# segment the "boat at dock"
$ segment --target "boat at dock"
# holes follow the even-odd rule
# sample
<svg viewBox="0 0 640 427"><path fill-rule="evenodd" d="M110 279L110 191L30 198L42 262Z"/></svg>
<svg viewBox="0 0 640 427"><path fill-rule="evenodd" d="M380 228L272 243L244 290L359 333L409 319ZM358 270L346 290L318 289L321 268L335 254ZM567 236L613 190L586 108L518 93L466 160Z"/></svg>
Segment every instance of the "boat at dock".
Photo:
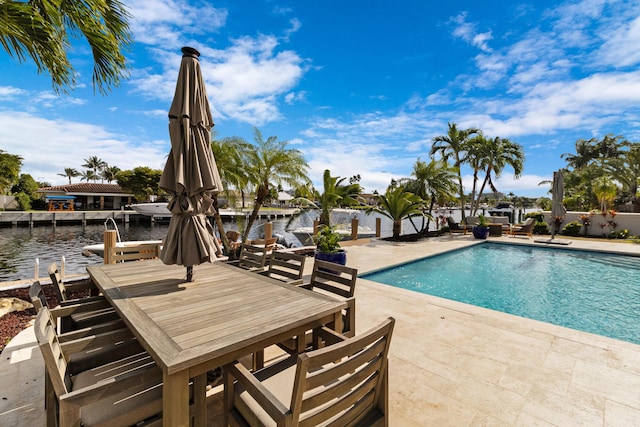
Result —
<svg viewBox="0 0 640 427"><path fill-rule="evenodd" d="M169 219L172 215L168 208L168 202L154 202L150 203L141 203L131 204L127 206L132 209L137 213L141 215L148 216L157 219L165 218Z"/></svg>

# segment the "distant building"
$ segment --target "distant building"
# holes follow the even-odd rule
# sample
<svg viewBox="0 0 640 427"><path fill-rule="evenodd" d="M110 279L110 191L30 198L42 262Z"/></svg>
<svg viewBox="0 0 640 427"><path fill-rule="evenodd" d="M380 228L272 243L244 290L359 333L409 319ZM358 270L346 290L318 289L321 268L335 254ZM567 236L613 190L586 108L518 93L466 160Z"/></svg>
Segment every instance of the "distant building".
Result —
<svg viewBox="0 0 640 427"><path fill-rule="evenodd" d="M52 210L118 210L128 204L132 203L134 194L126 193L118 184L84 183L71 184L39 188L37 192L43 194L45 198L45 205Z"/></svg>

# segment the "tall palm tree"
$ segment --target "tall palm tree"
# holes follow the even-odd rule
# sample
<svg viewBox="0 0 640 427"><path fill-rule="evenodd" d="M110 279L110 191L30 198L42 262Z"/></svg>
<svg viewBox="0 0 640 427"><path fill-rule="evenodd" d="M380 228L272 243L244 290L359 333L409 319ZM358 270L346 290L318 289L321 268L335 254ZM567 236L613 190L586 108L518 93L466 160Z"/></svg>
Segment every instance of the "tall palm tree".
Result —
<svg viewBox="0 0 640 427"><path fill-rule="evenodd" d="M247 175L244 172L244 166L246 162L245 155L252 147L250 143L239 137L227 137L219 140L215 138L215 134L212 133L211 147L220 175L223 186L223 191L228 200L235 202L234 197L234 193L230 190L234 188L241 192L242 200L242 207L245 207L244 195L249 184Z"/></svg>
<svg viewBox="0 0 640 427"><path fill-rule="evenodd" d="M464 189L462 181L461 166L465 161L465 155L467 147L467 142L472 135L481 134L480 130L476 128L469 128L465 130L458 130L456 123L448 123L448 130L447 134L434 137L432 146L430 152L431 157L438 152L446 162L453 158L453 166L458 169L458 185L459 195L462 211L463 220L465 216L464 206L465 204Z"/></svg>
<svg viewBox="0 0 640 427"><path fill-rule="evenodd" d="M638 197L638 180L640 177L640 143L628 143L629 149L621 152L619 157L611 160L605 165L605 169L614 179L622 184L625 197L625 199L631 201L634 208L634 212L640 212L640 205Z"/></svg>
<svg viewBox="0 0 640 427"><path fill-rule="evenodd" d="M123 51L131 44L132 40L127 20L129 15L123 3L118 0L74 0L51 3L42 1L3 0L0 4L2 9L0 16L0 43L7 53L22 63L30 56L40 73L46 72L51 76L53 87L56 92L75 87L77 73L71 64L67 55L71 39L82 35L89 46L94 59L93 87L103 94L108 93L112 86L118 86L121 79L128 77Z"/></svg>
<svg viewBox="0 0 640 427"><path fill-rule="evenodd" d="M402 219L418 216L431 216L423 211L425 203L423 199L416 195L407 191L401 186L387 188L385 194L376 196L378 202L378 206L367 208L366 214L377 213L387 217L393 221L392 232L394 238L399 237L402 231Z"/></svg>
<svg viewBox="0 0 640 427"><path fill-rule="evenodd" d="M83 181L83 180L88 182L91 180L96 181L98 177L94 172L93 170L85 170L84 172L80 173L81 181Z"/></svg>
<svg viewBox="0 0 640 427"><path fill-rule="evenodd" d="M56 175L60 176L67 177L69 182L69 184L71 184L71 180L73 177L77 177L81 175L81 173L74 168L65 168L63 173L59 173Z"/></svg>
<svg viewBox="0 0 640 427"><path fill-rule="evenodd" d="M353 182L345 184L346 178L336 177L332 177L328 168L323 175L323 193L315 192L315 197L318 201L320 205L321 211L319 222L330 226L330 222L331 210L338 207L345 207L360 204L362 189L358 182Z"/></svg>
<svg viewBox="0 0 640 427"><path fill-rule="evenodd" d="M106 162L96 156L92 156L84 160L85 163L81 166L93 170L93 179L95 183L100 176L98 171L101 171L108 166Z"/></svg>
<svg viewBox="0 0 640 427"><path fill-rule="evenodd" d="M455 198L456 189L456 169L450 166L442 160L432 160L428 163L418 158L413 167L411 178L407 178L400 180L400 184L404 186L405 190L414 193L424 200L429 201L428 213L432 214L433 207L437 203L445 203ZM422 231L428 230L430 221L427 221L422 227Z"/></svg>
<svg viewBox="0 0 640 427"><path fill-rule="evenodd" d="M525 157L523 147L505 138L496 137L481 142L483 148L480 150L483 154L479 162L481 167L485 173L485 178L479 190L477 197L473 202L472 211L472 215L476 215L484 189L488 184L495 193L497 190L493 181L500 176L506 166L511 166L514 172L514 176L517 180L521 175L523 171Z"/></svg>
<svg viewBox="0 0 640 427"><path fill-rule="evenodd" d="M254 143L246 154L245 172L249 183L255 187L255 195L254 206L249 218L242 239L243 243L247 240L250 230L258 215L260 209L270 193L271 188L283 183L293 186L302 181L308 181L307 174L308 166L301 151L289 148L287 141L279 141L276 136L271 136L265 140L258 129L254 127Z"/></svg>
<svg viewBox="0 0 640 427"><path fill-rule="evenodd" d="M122 170L116 166L105 166L102 170L100 176L103 179L110 183L115 180L116 180L117 174Z"/></svg>

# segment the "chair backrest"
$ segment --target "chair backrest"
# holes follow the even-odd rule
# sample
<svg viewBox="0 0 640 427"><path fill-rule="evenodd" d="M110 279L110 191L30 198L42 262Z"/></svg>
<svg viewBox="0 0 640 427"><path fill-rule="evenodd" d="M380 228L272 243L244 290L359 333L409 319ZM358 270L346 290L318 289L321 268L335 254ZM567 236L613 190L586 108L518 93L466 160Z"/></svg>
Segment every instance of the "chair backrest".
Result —
<svg viewBox="0 0 640 427"><path fill-rule="evenodd" d="M41 308L36 317L34 328L35 334L45 363L45 367L49 376L52 385L57 396L61 396L67 393L71 388L72 384L70 376L68 374L68 364L58 339L55 326L48 308L46 306Z"/></svg>
<svg viewBox="0 0 640 427"><path fill-rule="evenodd" d="M460 228L459 224L455 222L455 221L452 217L448 216L450 217L446 217L446 220L448 225L451 230L456 230L460 229Z"/></svg>
<svg viewBox="0 0 640 427"><path fill-rule="evenodd" d="M237 242L240 237L240 233L238 231L234 230L227 230L225 234L230 243Z"/></svg>
<svg viewBox="0 0 640 427"><path fill-rule="evenodd" d="M271 256L268 270L264 273L268 276L285 282L294 281L301 281L303 274L306 260L306 256L289 252L273 251Z"/></svg>
<svg viewBox="0 0 640 427"><path fill-rule="evenodd" d="M252 241L251 240L251 245L264 246L267 251L271 251L275 249L277 238L270 238L268 239L256 239Z"/></svg>
<svg viewBox="0 0 640 427"><path fill-rule="evenodd" d="M264 269L267 261L267 249L264 247L256 246L247 244L243 244L241 248L240 256L238 261L238 265L243 268L248 269Z"/></svg>
<svg viewBox="0 0 640 427"><path fill-rule="evenodd" d="M316 259L314 265L309 285L310 289L318 288L345 298L349 298L354 296L355 288L357 277L357 269L352 268L329 262Z"/></svg>
<svg viewBox="0 0 640 427"><path fill-rule="evenodd" d="M491 217L490 217L489 221L496 224L509 224L509 217L507 216L493 216Z"/></svg>
<svg viewBox="0 0 640 427"><path fill-rule="evenodd" d="M533 218L527 218L521 229L519 231L525 232L529 232L532 231L535 224L535 219Z"/></svg>
<svg viewBox="0 0 640 427"><path fill-rule="evenodd" d="M62 278L58 268L57 263L54 262L48 266L48 273L52 282L53 287L57 297L59 303L68 299L67 292L66 288L62 280Z"/></svg>
<svg viewBox="0 0 640 427"><path fill-rule="evenodd" d="M39 281L35 281L30 287L29 292L29 296L32 303L38 313L42 307L48 307L48 302L47 304L46 296Z"/></svg>
<svg viewBox="0 0 640 427"><path fill-rule="evenodd" d="M291 402L292 420L291 425L308 426L315 426L332 419L331 425L354 425L362 423L374 415L384 418L388 417L387 400L388 386L387 357L395 320L390 317L378 326L360 335L320 349L300 354L298 358Z"/></svg>
<svg viewBox="0 0 640 427"><path fill-rule="evenodd" d="M478 216L469 216L465 218L465 223L468 227L469 226L477 225L477 224L479 220Z"/></svg>
<svg viewBox="0 0 640 427"><path fill-rule="evenodd" d="M136 244L121 246L117 246L109 248L109 255L105 258L109 264L114 264L118 262L134 261L139 260L154 259L160 257L161 244L157 243L146 243L142 244Z"/></svg>

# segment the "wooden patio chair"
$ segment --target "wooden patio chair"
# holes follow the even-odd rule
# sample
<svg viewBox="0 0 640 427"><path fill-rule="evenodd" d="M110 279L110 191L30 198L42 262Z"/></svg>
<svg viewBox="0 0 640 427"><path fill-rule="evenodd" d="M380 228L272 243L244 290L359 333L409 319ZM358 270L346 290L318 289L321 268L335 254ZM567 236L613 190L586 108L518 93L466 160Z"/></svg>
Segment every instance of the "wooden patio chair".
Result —
<svg viewBox="0 0 640 427"><path fill-rule="evenodd" d="M131 425L149 425L158 419L162 410L162 371L157 367L149 354L145 352L136 353L117 360L112 358L105 363L93 364L90 368L71 370L69 355L70 349L86 345L85 340L60 342L48 309L44 306L36 317L34 327L35 333L44 361L50 385L46 390L47 425L73 426L92 425L126 426ZM148 424L136 424L144 421Z"/></svg>
<svg viewBox="0 0 640 427"><path fill-rule="evenodd" d="M63 302L71 299L69 295L75 292L88 292L96 299L103 298L97 296L98 291L94 284L89 279L77 281L68 284L64 282L57 263L53 262L48 266L47 270L57 297L60 304L63 304Z"/></svg>
<svg viewBox="0 0 640 427"><path fill-rule="evenodd" d="M103 296L96 295L83 298L70 299L69 296L72 292L98 290L89 280L83 281L77 285L68 286L62 279L56 263L51 263L48 268L48 272L52 282L52 285L58 299L60 306L80 304L85 308L81 310L77 309L69 313L68 318L71 320L64 320L63 329L67 330L74 327L84 327L112 320L117 320L119 317L115 311L106 300ZM85 305L92 301L94 305ZM69 321L73 322L71 325Z"/></svg>
<svg viewBox="0 0 640 427"><path fill-rule="evenodd" d="M229 264L234 265L249 270L264 270L267 262L268 253L265 247L247 244L243 244L241 248L239 259L234 261L230 261Z"/></svg>
<svg viewBox="0 0 640 427"><path fill-rule="evenodd" d="M458 223L455 222L453 218L449 216L450 217L446 217L447 223L449 230L450 234L461 233L466 234L467 232L467 227Z"/></svg>
<svg viewBox="0 0 640 427"><path fill-rule="evenodd" d="M247 425L309 426L326 425L344 426L367 425L388 425L388 352L395 320L390 317L378 326L356 337L349 338L325 328L318 330L326 342L332 342L327 347L290 357L252 374L240 363L229 364L224 369L224 425L242 426Z"/></svg>
<svg viewBox="0 0 640 427"><path fill-rule="evenodd" d="M519 235L525 235L529 238L533 238L533 228L535 224L535 218L528 218L523 225L518 227L516 226L512 227L509 233L512 237Z"/></svg>
<svg viewBox="0 0 640 427"><path fill-rule="evenodd" d="M41 285L39 281L32 283L29 289L29 297L34 307L38 313L42 307L47 307L55 320L59 334L71 334L71 332L83 331L90 331L91 335L98 334L116 329L124 328L126 324L114 313L106 313L97 318L96 312L103 310L105 306L110 307L106 300L100 301L96 301L78 302L74 304L67 304L56 307L50 307ZM80 333L80 335L71 335L71 339L76 339L85 336ZM90 313L89 320L85 320L85 314ZM98 322L98 320L103 320L103 322Z"/></svg>
<svg viewBox="0 0 640 427"><path fill-rule="evenodd" d="M271 255L268 269L259 273L264 275L290 284L298 285L303 283L302 277L307 256L300 255L290 252L273 251Z"/></svg>
<svg viewBox="0 0 640 427"><path fill-rule="evenodd" d="M274 238L264 239L256 239L251 241L251 244L257 246L263 246L266 250L267 252L275 250L277 241L277 238L273 237Z"/></svg>
<svg viewBox="0 0 640 427"><path fill-rule="evenodd" d="M162 244L157 243L143 243L139 244L132 244L121 246L109 247L109 255L105 254L105 260L107 260L109 264L113 264L121 262L138 261L142 260L155 259L159 258Z"/></svg>
<svg viewBox="0 0 640 427"><path fill-rule="evenodd" d="M329 262L315 259L312 274L310 282L299 286L346 302L348 307L342 311L342 325L331 325L334 329L348 337L354 336L356 323L356 302L354 294L357 277L357 269L352 268ZM313 333L309 330L304 337L293 337L278 344L279 347L291 354L296 354L311 346Z"/></svg>

